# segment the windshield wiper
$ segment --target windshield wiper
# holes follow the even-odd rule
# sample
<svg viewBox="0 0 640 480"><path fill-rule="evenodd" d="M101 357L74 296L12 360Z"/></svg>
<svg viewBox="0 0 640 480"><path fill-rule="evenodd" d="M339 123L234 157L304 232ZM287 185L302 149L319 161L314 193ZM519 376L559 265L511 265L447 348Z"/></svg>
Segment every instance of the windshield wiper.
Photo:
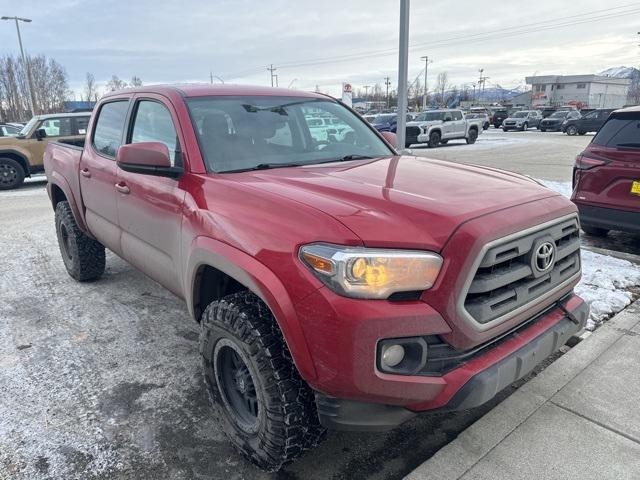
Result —
<svg viewBox="0 0 640 480"><path fill-rule="evenodd" d="M257 165L250 167L240 169L230 170L226 170L219 173L233 173L249 171L261 170L265 170L274 168L293 167L304 165L303 163L293 162L288 163L261 163Z"/></svg>
<svg viewBox="0 0 640 480"><path fill-rule="evenodd" d="M349 154L335 160L333 161L346 161L364 159L369 159L373 158L373 157L365 155L353 154Z"/></svg>

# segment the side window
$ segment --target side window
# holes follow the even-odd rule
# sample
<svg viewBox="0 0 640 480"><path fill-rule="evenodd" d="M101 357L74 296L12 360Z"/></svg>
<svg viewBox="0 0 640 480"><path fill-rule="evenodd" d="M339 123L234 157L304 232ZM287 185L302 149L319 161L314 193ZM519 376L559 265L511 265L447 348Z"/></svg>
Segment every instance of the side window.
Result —
<svg viewBox="0 0 640 480"><path fill-rule="evenodd" d="M72 134L72 129L71 124L72 120L71 117L66 117L64 118L53 118L44 120L38 128L39 129L44 129L48 137L71 136Z"/></svg>
<svg viewBox="0 0 640 480"><path fill-rule="evenodd" d="M169 151L172 166L181 166L181 160L177 152L179 151L177 134L169 110L159 102L142 100L138 103L133 126L130 143L153 142L165 143Z"/></svg>
<svg viewBox="0 0 640 480"><path fill-rule="evenodd" d="M454 120L461 120L463 119L462 112L458 111L454 111L453 113L452 111L453 119Z"/></svg>
<svg viewBox="0 0 640 480"><path fill-rule="evenodd" d="M115 158L118 149L122 143L122 135L124 128L129 102L126 100L122 101L117 101L106 103L101 107L97 118L93 136L93 144L95 149L102 154L109 157Z"/></svg>
<svg viewBox="0 0 640 480"><path fill-rule="evenodd" d="M86 135L88 126L89 120L90 117L86 116L88 117L75 117L75 129L74 134L77 135Z"/></svg>
<svg viewBox="0 0 640 480"><path fill-rule="evenodd" d="M446 112L444 115L444 121L452 121L453 118L451 113L450 112Z"/></svg>

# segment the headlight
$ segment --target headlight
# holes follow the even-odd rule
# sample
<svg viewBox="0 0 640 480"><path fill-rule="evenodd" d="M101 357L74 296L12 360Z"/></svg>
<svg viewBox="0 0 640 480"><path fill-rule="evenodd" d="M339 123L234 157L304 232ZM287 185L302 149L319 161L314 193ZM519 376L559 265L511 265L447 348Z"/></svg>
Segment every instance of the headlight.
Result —
<svg viewBox="0 0 640 480"><path fill-rule="evenodd" d="M326 244L314 244L303 246L300 251L300 258L324 284L340 295L357 298L384 299L397 292L420 291L430 289L435 282L443 262L442 258L437 253L418 251L383 249L372 249L356 247L344 247Z"/></svg>

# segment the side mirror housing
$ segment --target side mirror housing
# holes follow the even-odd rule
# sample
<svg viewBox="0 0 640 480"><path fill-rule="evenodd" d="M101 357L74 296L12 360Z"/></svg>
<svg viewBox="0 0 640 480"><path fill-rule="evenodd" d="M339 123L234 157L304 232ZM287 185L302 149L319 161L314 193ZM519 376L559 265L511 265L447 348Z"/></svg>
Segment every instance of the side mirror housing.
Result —
<svg viewBox="0 0 640 480"><path fill-rule="evenodd" d="M35 138L39 141L40 141L48 136L47 135L46 130L41 128L35 131Z"/></svg>
<svg viewBox="0 0 640 480"><path fill-rule="evenodd" d="M138 143L122 145L118 150L116 160L118 167L127 172L166 177L177 178L183 173L183 169L179 167L172 167L169 152L166 145L160 142L142 142Z"/></svg>
<svg viewBox="0 0 640 480"><path fill-rule="evenodd" d="M384 131L386 132L381 132L382 137L393 147L395 148L397 143L397 136L394 132Z"/></svg>

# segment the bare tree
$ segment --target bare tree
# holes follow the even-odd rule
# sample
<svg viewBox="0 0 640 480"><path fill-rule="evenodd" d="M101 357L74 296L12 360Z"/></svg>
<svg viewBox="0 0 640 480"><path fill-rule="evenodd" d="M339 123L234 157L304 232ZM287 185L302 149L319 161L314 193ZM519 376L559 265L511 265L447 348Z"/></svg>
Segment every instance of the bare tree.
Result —
<svg viewBox="0 0 640 480"><path fill-rule="evenodd" d="M436 84L436 90L440 95L440 103L444 105L445 101L445 93L450 87L448 79L448 73L445 71L438 74Z"/></svg>
<svg viewBox="0 0 640 480"><path fill-rule="evenodd" d="M50 113L62 110L64 100L69 94L66 70L54 60L43 55L33 57L28 57L33 81L33 91L35 99L35 106L39 113ZM29 104L26 71L20 57L7 55L0 58L0 113L5 121L24 121L30 118L31 112Z"/></svg>
<svg viewBox="0 0 640 480"><path fill-rule="evenodd" d="M113 75L106 85L107 91L114 91L123 89L128 87L128 85L126 81L120 79L117 75Z"/></svg>
<svg viewBox="0 0 640 480"><path fill-rule="evenodd" d="M97 99L97 88L94 75L88 72L86 74L86 81L84 89L85 97L87 102L96 101Z"/></svg>
<svg viewBox="0 0 640 480"><path fill-rule="evenodd" d="M131 79L130 84L131 87L139 87L143 86L143 82L142 81L139 77L135 76L134 75Z"/></svg>

